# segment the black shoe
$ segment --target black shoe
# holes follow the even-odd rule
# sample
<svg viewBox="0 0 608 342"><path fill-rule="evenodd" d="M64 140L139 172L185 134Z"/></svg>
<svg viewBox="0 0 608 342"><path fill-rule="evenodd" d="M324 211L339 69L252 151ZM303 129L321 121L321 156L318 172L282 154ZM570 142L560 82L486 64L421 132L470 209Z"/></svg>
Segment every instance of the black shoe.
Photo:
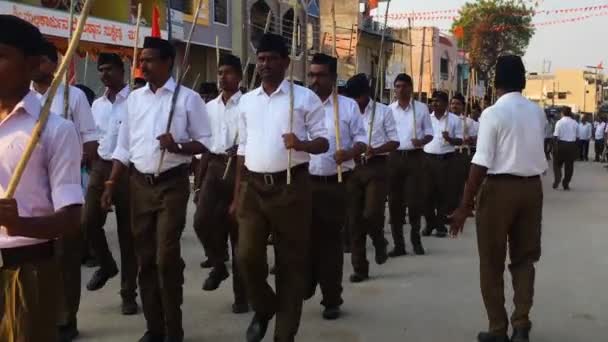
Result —
<svg viewBox="0 0 608 342"><path fill-rule="evenodd" d="M61 342L70 342L77 338L79 336L79 332L77 328L77 324L78 323L74 322L69 324L61 326L58 327L58 341Z"/></svg>
<svg viewBox="0 0 608 342"><path fill-rule="evenodd" d="M183 342L184 339L183 336L166 336L163 341L164 342Z"/></svg>
<svg viewBox="0 0 608 342"><path fill-rule="evenodd" d="M247 330L246 335L246 342L261 342L265 336L268 326L269 322L272 317L265 316L259 315L261 314L256 313L253 318Z"/></svg>
<svg viewBox="0 0 608 342"><path fill-rule="evenodd" d="M422 245L423 244L414 244L413 249L415 254L418 255L425 255L425 251Z"/></svg>
<svg viewBox="0 0 608 342"><path fill-rule="evenodd" d="M200 267L204 269L208 268L212 268L214 266L208 258L207 260L206 260L202 262L201 261Z"/></svg>
<svg viewBox="0 0 608 342"><path fill-rule="evenodd" d="M121 307L121 311L123 315L136 315L139 311L139 307L135 299L135 298L131 299L123 299Z"/></svg>
<svg viewBox="0 0 608 342"><path fill-rule="evenodd" d="M359 283L364 281L368 279L369 277L368 275L359 273L353 273L350 277L349 279L351 283Z"/></svg>
<svg viewBox="0 0 608 342"><path fill-rule="evenodd" d="M87 289L90 291L95 291L100 289L104 287L108 280L114 277L118 274L118 270L116 267L110 270L104 270L103 268L99 268L93 275L87 285Z"/></svg>
<svg viewBox="0 0 608 342"><path fill-rule="evenodd" d="M322 317L327 320L334 320L339 318L341 314L341 311L339 306L333 306L329 307L326 307L322 313Z"/></svg>
<svg viewBox="0 0 608 342"><path fill-rule="evenodd" d="M203 285L202 289L206 291L212 291L216 290L223 281L228 278L229 274L224 264L223 266L218 266L212 269L208 277L205 281Z"/></svg>
<svg viewBox="0 0 608 342"><path fill-rule="evenodd" d="M147 331L139 340L138 342L164 342L165 340L164 334L161 334L153 333L149 331Z"/></svg>
<svg viewBox="0 0 608 342"><path fill-rule="evenodd" d="M376 264L380 265L384 264L388 260L389 256L387 252L387 247L388 243L385 239L381 244L380 246L376 246L375 251L375 260Z"/></svg>
<svg viewBox="0 0 608 342"><path fill-rule="evenodd" d="M513 333L511 338L511 342L529 342L529 338L530 328L513 328Z"/></svg>
<svg viewBox="0 0 608 342"><path fill-rule="evenodd" d="M554 182L552 186L553 189L557 189L559 185L559 183L558 182Z"/></svg>
<svg viewBox="0 0 608 342"><path fill-rule="evenodd" d="M504 335L498 335L493 333L485 332L480 332L478 335L477 340L480 342L509 342L509 340L508 336Z"/></svg>
<svg viewBox="0 0 608 342"><path fill-rule="evenodd" d="M405 248L394 248L393 250L388 253L388 256L392 258L403 256L407 255Z"/></svg>
<svg viewBox="0 0 608 342"><path fill-rule="evenodd" d="M444 227L437 229L435 236L439 238L443 238L447 237L447 229Z"/></svg>
<svg viewBox="0 0 608 342"><path fill-rule="evenodd" d="M432 235L432 233L434 229L428 226L421 232L422 236L423 236L427 237Z"/></svg>
<svg viewBox="0 0 608 342"><path fill-rule="evenodd" d="M238 303L236 302L232 304L232 312L235 314L241 314L249 312L250 308L249 309L249 304L245 302L246 303Z"/></svg>
<svg viewBox="0 0 608 342"><path fill-rule="evenodd" d="M570 189L569 185L565 184L563 186L564 191L570 191Z"/></svg>

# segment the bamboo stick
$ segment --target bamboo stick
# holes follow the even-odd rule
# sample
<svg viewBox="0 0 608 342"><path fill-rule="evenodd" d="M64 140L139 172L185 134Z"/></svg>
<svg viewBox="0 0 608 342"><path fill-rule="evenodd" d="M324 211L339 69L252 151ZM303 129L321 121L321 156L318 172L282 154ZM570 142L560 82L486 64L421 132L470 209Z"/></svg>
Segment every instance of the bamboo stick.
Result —
<svg viewBox="0 0 608 342"><path fill-rule="evenodd" d="M339 103L337 83L336 83L332 92L335 135L336 151L342 150L341 149L340 120L339 119ZM335 2L332 2L331 12L332 18L332 23L333 45L332 54L338 62L338 57L336 43L337 38L336 31L336 19ZM343 170L341 164L337 164L337 171L338 183L342 183L343 179Z"/></svg>
<svg viewBox="0 0 608 342"><path fill-rule="evenodd" d="M67 50L63 60L58 69L57 74L50 85L47 98L43 105L37 122L32 132L30 140L19 162L16 167L6 190L5 197L7 199L13 198L16 190L33 152L37 145L43 132L49 117L51 106L55 95L63 77L69 65L69 61L73 56L77 49L88 15L95 0L86 0L80 15L77 27L71 39Z"/></svg>
<svg viewBox="0 0 608 342"><path fill-rule="evenodd" d="M409 49L410 71L412 77L414 77L413 62L413 52L412 29L412 22L411 18L408 18L408 25L409 29L408 31L410 47ZM417 134L416 115L415 100L413 92L410 99L411 103L413 112L413 119L412 117L414 132L413 130L413 135L414 139L418 140Z"/></svg>
<svg viewBox="0 0 608 342"><path fill-rule="evenodd" d="M135 31L135 39L133 51L133 58L131 72L130 88L133 89L134 87L135 73L137 69L137 63L139 43L140 27L141 18L142 14L142 3L139 3L137 11L137 19Z"/></svg>
<svg viewBox="0 0 608 342"><path fill-rule="evenodd" d="M63 102L64 108L63 115L65 119L70 119L69 109L70 109L69 103L70 93L70 73L66 71L65 76L65 80L63 98ZM70 7L68 29L68 42L71 41L73 28L74 14L74 0L70 0ZM68 60L68 65L71 66L71 56ZM64 55L64 59L67 59L67 52L65 57Z"/></svg>
<svg viewBox="0 0 608 342"><path fill-rule="evenodd" d="M294 4L294 19L292 31L292 37L291 60L289 72L290 85L289 102L289 132L293 133L294 110L295 100L294 72L294 68L296 53L297 46L296 42L297 38L297 24L298 20L297 11L297 0ZM288 149L288 154L287 182L287 186L291 184L292 176L291 172L292 160L292 149Z"/></svg>

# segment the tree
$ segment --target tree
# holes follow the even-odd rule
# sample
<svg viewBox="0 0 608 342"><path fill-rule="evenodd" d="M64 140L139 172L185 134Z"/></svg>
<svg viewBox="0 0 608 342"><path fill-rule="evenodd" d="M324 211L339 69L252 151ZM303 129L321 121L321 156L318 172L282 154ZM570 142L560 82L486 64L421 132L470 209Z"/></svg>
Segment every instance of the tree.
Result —
<svg viewBox="0 0 608 342"><path fill-rule="evenodd" d="M453 23L452 30L456 36L461 36L460 41L461 45L469 54L469 59L472 67L487 75L491 72L497 60L501 55L508 54L523 55L535 31L531 23L535 8L527 5L523 0L475 0L475 2L467 3L461 8L459 18Z"/></svg>

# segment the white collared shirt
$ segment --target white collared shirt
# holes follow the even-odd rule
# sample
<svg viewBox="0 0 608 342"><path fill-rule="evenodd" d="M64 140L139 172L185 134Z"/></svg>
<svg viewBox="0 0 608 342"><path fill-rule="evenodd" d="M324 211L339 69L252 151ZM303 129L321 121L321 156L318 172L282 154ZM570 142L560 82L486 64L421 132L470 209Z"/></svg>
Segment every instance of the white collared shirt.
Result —
<svg viewBox="0 0 608 342"><path fill-rule="evenodd" d="M366 133L362 117L359 113L359 109L357 103L353 100L344 96L338 95L339 120L340 136L340 146L342 150L347 150L352 148L356 142L366 143ZM329 176L337 174L337 165L334 159L334 155L336 151L336 140L333 102L333 94L323 103L325 117L325 124L328 132L327 137L329 144L329 148L327 152L319 155L311 155L309 170L310 174L320 176ZM352 159L341 164L343 172L355 169L355 164Z"/></svg>
<svg viewBox="0 0 608 342"><path fill-rule="evenodd" d="M66 118L64 114L64 85L60 84L54 97L51 107L51 112L68 119L73 122L79 134L80 142L83 144L89 142L98 140L97 132L90 105L86 96L83 91L73 86L69 86L69 112ZM44 95L37 92L32 84L30 88L43 106L48 96L48 90Z"/></svg>
<svg viewBox="0 0 608 342"><path fill-rule="evenodd" d="M14 197L17 202L20 216L27 217L47 216L67 206L83 203L80 168L82 149L74 124L54 114L50 114L47 124L24 172ZM39 117L41 106L34 92L30 91L22 100L8 117L0 123L0 192L0 198L4 198L11 178L31 138L31 133ZM17 247L38 244L46 240L35 239L17 236L7 236L3 228L0 232L0 249Z"/></svg>
<svg viewBox="0 0 608 342"><path fill-rule="evenodd" d="M604 122L599 122L596 127L595 132L595 140L603 140L604 138L604 132L606 127L606 123Z"/></svg>
<svg viewBox="0 0 608 342"><path fill-rule="evenodd" d="M448 115L444 115L438 120L433 112L430 116L433 129L433 140L424 146L424 152L439 155L455 152L455 147L447 142L443 137L443 132L446 130L451 138L463 138L462 131L462 120L460 120L458 116L448 111Z"/></svg>
<svg viewBox="0 0 608 342"><path fill-rule="evenodd" d="M118 160L127 166L130 161L139 172L147 174L156 173L161 154L160 144L157 137L165 133L169 116L173 94L176 89L176 83L171 77L162 87L153 92L149 83L145 86L132 92L127 101L127 115L120 128L116 149L112 158ZM197 141L208 147L211 134L208 117L204 103L199 94L188 88L181 86L174 111L170 132L176 143L185 143L193 141ZM162 164L161 173L183 164L191 163L191 156L176 154L167 152Z"/></svg>
<svg viewBox="0 0 608 342"><path fill-rule="evenodd" d="M216 98L206 104L206 107L209 118L212 134L208 148L211 153L218 154L225 154L227 149L231 148L235 143L235 139L238 132L239 102L242 94L239 90L224 104L221 94Z"/></svg>
<svg viewBox="0 0 608 342"><path fill-rule="evenodd" d="M399 138L396 127L394 116L390 107L376 101L376 111L374 119L373 129L371 139L371 148L377 148L391 141L399 142ZM370 100L363 114L362 114L366 131L366 144L369 139L369 132L373 107L373 102ZM384 153L386 156L388 153Z"/></svg>
<svg viewBox="0 0 608 342"><path fill-rule="evenodd" d="M460 127L459 134L462 135L463 139L466 137L467 138L476 137L478 133L478 129L479 125L476 121L470 118L463 115L459 115L458 117L460 121ZM465 120L466 117L466 122Z"/></svg>
<svg viewBox="0 0 608 342"><path fill-rule="evenodd" d="M558 120L555 126L554 136L558 138L558 140L568 142L574 142L577 140L578 132L578 124L572 117L565 116Z"/></svg>
<svg viewBox="0 0 608 342"><path fill-rule="evenodd" d="M474 164L488 168L488 174L508 174L526 177L540 175L547 169L547 162L544 147L546 116L543 110L536 104L523 97L520 92L511 92L500 97L493 106L486 108L480 118L480 125L478 135L476 152L472 160Z"/></svg>
<svg viewBox="0 0 608 342"><path fill-rule="evenodd" d="M130 91L129 86L125 86L121 91L116 94L114 104L107 98L107 92L101 97L94 101L92 108L93 115L95 122L99 138L98 142L99 144L98 151L99 157L107 161L110 161L117 144L118 135L121 124L125 118L127 111L127 101Z"/></svg>
<svg viewBox="0 0 608 342"><path fill-rule="evenodd" d="M578 139L585 140L590 140L592 136L592 127L591 123L587 122L583 123L579 123L578 126L577 131L577 135Z"/></svg>
<svg viewBox="0 0 608 342"><path fill-rule="evenodd" d="M285 147L282 136L290 132L290 84L288 80L284 80L270 96L264 91L262 86L242 96L239 105L240 109L239 126L239 142L238 155L245 156L245 165L249 171L260 173L273 173L288 170L288 151ZM327 137L328 131L325 125L325 114L321 101L317 95L309 89L294 84L294 102L293 133L301 140L311 140ZM292 167L309 162L310 158L308 153L300 151L292 151Z"/></svg>
<svg viewBox="0 0 608 342"><path fill-rule="evenodd" d="M400 143L399 150L414 150L415 148L411 141L414 137L414 128L413 130L414 118L413 113L416 112L416 138L421 140L426 136L433 135L433 130L428 109L428 107L421 102L414 100L405 109L400 106L398 100L390 105L395 121Z"/></svg>

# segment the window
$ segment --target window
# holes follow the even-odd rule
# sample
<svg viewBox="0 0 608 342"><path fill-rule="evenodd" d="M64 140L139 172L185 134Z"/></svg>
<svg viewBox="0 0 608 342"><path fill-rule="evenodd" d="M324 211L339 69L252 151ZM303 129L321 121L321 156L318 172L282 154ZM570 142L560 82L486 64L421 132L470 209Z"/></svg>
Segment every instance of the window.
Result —
<svg viewBox="0 0 608 342"><path fill-rule="evenodd" d="M567 93L565 92L558 92L558 99L566 99L567 97Z"/></svg>
<svg viewBox="0 0 608 342"><path fill-rule="evenodd" d="M547 94L547 98L549 99L553 99L554 97L554 93L552 92L548 92Z"/></svg>
<svg viewBox="0 0 608 342"><path fill-rule="evenodd" d="M228 0L214 0L214 22L226 25L228 25Z"/></svg>
<svg viewBox="0 0 608 342"><path fill-rule="evenodd" d="M440 61L440 69L441 79L444 80L448 80L449 74L449 60L446 58L441 58Z"/></svg>

